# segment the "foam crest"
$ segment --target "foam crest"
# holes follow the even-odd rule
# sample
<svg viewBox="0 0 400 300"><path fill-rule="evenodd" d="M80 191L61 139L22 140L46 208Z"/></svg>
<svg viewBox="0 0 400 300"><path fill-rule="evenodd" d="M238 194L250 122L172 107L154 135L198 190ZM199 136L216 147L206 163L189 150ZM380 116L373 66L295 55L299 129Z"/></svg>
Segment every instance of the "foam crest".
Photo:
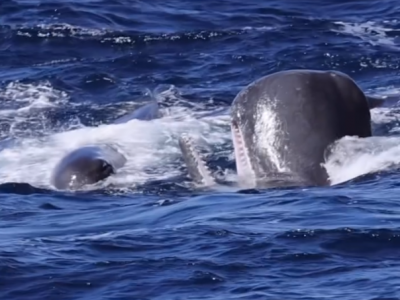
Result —
<svg viewBox="0 0 400 300"><path fill-rule="evenodd" d="M86 37L90 37L103 36L109 32L105 29L96 29L73 25L66 23L61 23L59 24L39 24L33 27L22 26L18 28L17 35L31 37L33 36L41 38L58 37L65 37L69 36L82 39ZM33 29L36 29L36 32L33 32Z"/></svg>
<svg viewBox="0 0 400 300"><path fill-rule="evenodd" d="M376 108L371 110L371 118L373 123L378 124L385 124L400 121L400 114L393 109L391 108Z"/></svg>
<svg viewBox="0 0 400 300"><path fill-rule="evenodd" d="M325 164L327 170L333 184L337 184L354 178L366 174L379 171L387 170L400 164L400 137L375 137L365 138L345 137L337 142L333 147L332 152Z"/></svg>
<svg viewBox="0 0 400 300"><path fill-rule="evenodd" d="M381 87L375 89L372 91L368 91L368 94L372 95L376 95L379 97L393 97L397 103L390 103L388 107L381 107L375 108L371 110L371 117L372 123L377 125L388 124L392 124L393 128L390 131L391 133L399 131L400 112L398 108L398 99L400 99L400 89L395 87ZM392 100L388 100L389 102L393 102Z"/></svg>
<svg viewBox="0 0 400 300"><path fill-rule="evenodd" d="M54 38L58 39L67 37L82 40L94 39L103 43L126 44L130 45L140 42L148 42L169 40L171 41L191 39L196 40L205 40L219 36L248 34L246 33L256 31L262 32L267 31L277 31L281 27L263 26L258 27L250 26L231 28L226 29L222 28L216 31L211 31L203 30L199 31L161 32L150 32L139 35L132 35L125 31L106 28L93 28L69 24L70 23L55 23L51 24L39 23L41 24L16 26L15 30L17 36L32 38L39 38L43 39Z"/></svg>
<svg viewBox="0 0 400 300"><path fill-rule="evenodd" d="M371 21L366 22L362 23L354 23L338 21L333 23L340 26L337 28L333 29L333 31L350 35L355 36L366 42L367 42L374 46L377 45L382 45L397 48L397 45L394 37L391 37L386 33L396 31L396 29L391 28L387 27L389 22L384 22L384 25Z"/></svg>
<svg viewBox="0 0 400 300"><path fill-rule="evenodd" d="M27 114L33 109L39 109L43 108L54 107L68 100L68 96L65 92L54 89L48 81L30 84L23 83L16 81L18 82L12 82L6 85L4 89L0 90L0 99L2 102L2 107L6 107L0 110L0 115L5 116Z"/></svg>

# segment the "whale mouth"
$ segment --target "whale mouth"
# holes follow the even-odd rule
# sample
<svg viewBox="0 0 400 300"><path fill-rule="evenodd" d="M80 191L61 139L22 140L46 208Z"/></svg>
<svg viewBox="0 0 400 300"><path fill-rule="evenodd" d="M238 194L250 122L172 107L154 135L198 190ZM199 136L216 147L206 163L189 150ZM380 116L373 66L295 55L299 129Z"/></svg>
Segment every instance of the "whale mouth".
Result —
<svg viewBox="0 0 400 300"><path fill-rule="evenodd" d="M240 185L253 188L256 186L256 178L254 170L251 164L250 158L247 147L244 140L242 132L238 123L236 120L231 120L231 130L234 148L235 158L238 177L238 181Z"/></svg>
<svg viewBox="0 0 400 300"><path fill-rule="evenodd" d="M194 182L198 184L203 184L207 186L215 185L215 181L210 171L203 158L200 154L196 149L192 139L188 136L181 136L178 140L179 146L187 168L188 173Z"/></svg>

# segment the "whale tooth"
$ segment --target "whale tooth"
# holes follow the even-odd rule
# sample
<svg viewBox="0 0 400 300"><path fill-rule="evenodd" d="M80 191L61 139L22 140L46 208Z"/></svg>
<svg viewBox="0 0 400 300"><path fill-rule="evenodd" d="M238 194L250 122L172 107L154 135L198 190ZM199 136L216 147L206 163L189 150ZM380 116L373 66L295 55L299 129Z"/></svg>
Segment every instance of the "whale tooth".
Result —
<svg viewBox="0 0 400 300"><path fill-rule="evenodd" d="M239 184L248 187L255 187L256 183L256 178L255 173L252 167L247 147L246 146L241 129L236 121L231 121L231 129L234 147L235 158L236 162L236 166L239 179Z"/></svg>
<svg viewBox="0 0 400 300"><path fill-rule="evenodd" d="M214 185L215 181L212 175L203 158L197 150L195 149L193 141L190 137L186 136L181 136L179 139L179 144L189 175L194 182L198 184L203 184L208 186L210 185Z"/></svg>

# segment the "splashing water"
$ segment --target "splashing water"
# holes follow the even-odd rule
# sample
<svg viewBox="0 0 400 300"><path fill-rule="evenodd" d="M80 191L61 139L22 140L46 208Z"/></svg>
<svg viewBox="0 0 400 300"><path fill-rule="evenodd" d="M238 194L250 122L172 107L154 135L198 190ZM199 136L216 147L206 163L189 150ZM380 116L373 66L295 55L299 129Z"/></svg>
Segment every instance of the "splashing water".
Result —
<svg viewBox="0 0 400 300"><path fill-rule="evenodd" d="M96 144L113 144L128 158L127 164L115 175L104 181L103 186L135 187L149 180L162 180L181 174L182 160L177 141L178 136L189 132L196 143L205 142L211 152L218 148L227 147L229 159L233 160L228 111L207 116L208 112L198 105L191 108L175 105L162 109L164 118L146 122L133 120L123 124L104 124L96 127L82 126L76 129L47 134L39 138L32 136L27 132L14 143L0 152L0 182L25 182L37 187L52 188L49 183L52 170L61 157L77 147ZM366 139L345 138L337 142L332 153L324 165L334 185L367 173L388 169L400 162L400 139L393 137L374 137ZM50 83L26 84L11 82L0 93L1 97L10 103L10 107L0 112L11 125L11 128L20 122L40 122L37 112L51 108L68 104L68 95L51 87ZM188 103L173 86L150 95L162 103L167 98L175 103ZM382 108L372 110L373 121L379 124L399 119L398 115L391 109ZM231 179L236 178L229 170L225 170L225 175Z"/></svg>

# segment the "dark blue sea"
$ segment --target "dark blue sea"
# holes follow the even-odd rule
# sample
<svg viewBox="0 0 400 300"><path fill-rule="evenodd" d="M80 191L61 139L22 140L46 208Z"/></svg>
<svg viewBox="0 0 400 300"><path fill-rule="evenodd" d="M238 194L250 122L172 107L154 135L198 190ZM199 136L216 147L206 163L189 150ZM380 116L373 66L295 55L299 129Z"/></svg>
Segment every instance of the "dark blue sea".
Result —
<svg viewBox="0 0 400 300"><path fill-rule="evenodd" d="M372 109L373 136L367 139L343 138L325 165L334 185L327 187L303 187L242 190L234 185L236 173L229 121L230 104L238 92L253 81L272 72L290 69L331 69L348 73L366 93L379 96L400 93L400 6L397 0L273 0L269 1L165 0L142 1L126 0L0 0L0 300L30 299L179 300L193 299L346 300L400 300L400 175L397 167L400 162L400 106ZM99 184L74 191L59 191L50 184L51 172L59 159L69 151L89 143L113 143L127 156L128 162L119 172ZM187 133L192 135L215 175L228 183L210 188L196 186L189 180L176 137ZM159 102L164 116L156 120L112 124L113 120L130 112L155 97Z"/></svg>

